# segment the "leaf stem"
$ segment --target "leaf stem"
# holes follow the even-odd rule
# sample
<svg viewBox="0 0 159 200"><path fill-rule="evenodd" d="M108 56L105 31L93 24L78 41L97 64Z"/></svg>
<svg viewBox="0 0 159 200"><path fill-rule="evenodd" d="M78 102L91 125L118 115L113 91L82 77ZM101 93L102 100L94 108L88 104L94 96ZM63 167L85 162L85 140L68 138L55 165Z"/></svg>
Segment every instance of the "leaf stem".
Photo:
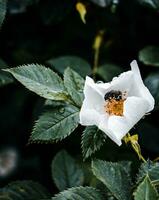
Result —
<svg viewBox="0 0 159 200"><path fill-rule="evenodd" d="M99 58L100 49L103 39L104 31L102 30L100 30L97 34L94 40L93 46L94 52L94 60L93 69L92 71L94 80L95 80L98 66Z"/></svg>

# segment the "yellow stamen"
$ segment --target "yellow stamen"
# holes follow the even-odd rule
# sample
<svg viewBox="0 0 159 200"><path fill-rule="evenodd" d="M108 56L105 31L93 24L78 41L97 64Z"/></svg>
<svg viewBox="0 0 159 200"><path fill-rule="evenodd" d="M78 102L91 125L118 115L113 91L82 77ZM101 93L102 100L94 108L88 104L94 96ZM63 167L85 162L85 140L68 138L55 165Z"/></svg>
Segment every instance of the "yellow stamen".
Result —
<svg viewBox="0 0 159 200"><path fill-rule="evenodd" d="M117 100L112 98L111 100L106 101L106 105L103 107L105 107L105 111L110 115L123 116L124 107L124 103L125 99Z"/></svg>

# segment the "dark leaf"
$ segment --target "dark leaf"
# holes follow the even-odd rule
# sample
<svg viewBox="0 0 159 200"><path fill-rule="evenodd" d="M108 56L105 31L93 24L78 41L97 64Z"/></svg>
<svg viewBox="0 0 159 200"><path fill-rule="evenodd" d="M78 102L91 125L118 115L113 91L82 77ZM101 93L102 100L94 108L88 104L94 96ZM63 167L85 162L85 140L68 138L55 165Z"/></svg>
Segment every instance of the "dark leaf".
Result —
<svg viewBox="0 0 159 200"><path fill-rule="evenodd" d="M64 191L52 198L52 200L104 200L104 198L100 192L94 188L92 187L74 187L76 188L72 188L68 190Z"/></svg>
<svg viewBox="0 0 159 200"><path fill-rule="evenodd" d="M146 47L139 52L139 60L145 64L146 65L154 66L155 67L159 67L159 47L152 46L148 46Z"/></svg>
<svg viewBox="0 0 159 200"><path fill-rule="evenodd" d="M81 141L82 146L82 150L84 159L88 158L90 156L98 150L99 150L104 143L107 137L106 134L99 130L97 126L88 126L84 131L82 137L82 143Z"/></svg>
<svg viewBox="0 0 159 200"><path fill-rule="evenodd" d="M77 73L71 69L69 68L67 68L64 73L64 84L69 94L75 103L77 105L81 107L84 97L83 93L84 83L84 79Z"/></svg>
<svg viewBox="0 0 159 200"><path fill-rule="evenodd" d="M83 59L76 56L64 56L62 57L54 58L49 60L48 63L49 64L55 69L62 74L63 74L65 69L68 67L69 67L77 72L82 76L85 77L85 76L90 74L91 72L91 68L89 64Z"/></svg>
<svg viewBox="0 0 159 200"><path fill-rule="evenodd" d="M60 106L50 109L42 115L36 123L34 128L30 139L34 142L38 141L45 142L50 142L64 139L65 138L73 132L78 125L79 121L79 111L76 107L67 105L69 106Z"/></svg>
<svg viewBox="0 0 159 200"><path fill-rule="evenodd" d="M119 200L127 200L131 199L131 183L128 175L124 168L123 168L121 164L117 163L113 163L100 160L96 160L92 162L92 169L93 173L97 178L98 179L105 184L105 186L109 189L113 196L117 198Z"/></svg>
<svg viewBox="0 0 159 200"><path fill-rule="evenodd" d="M52 165L52 176L55 183L57 187L60 191L62 191L68 188L79 186L83 185L84 179L84 175L82 170L76 162L67 152L63 150L58 153L53 160Z"/></svg>
<svg viewBox="0 0 159 200"><path fill-rule="evenodd" d="M145 84L148 88L155 99L155 105L157 109L159 106L159 73L152 73L150 74L149 74L145 80Z"/></svg>

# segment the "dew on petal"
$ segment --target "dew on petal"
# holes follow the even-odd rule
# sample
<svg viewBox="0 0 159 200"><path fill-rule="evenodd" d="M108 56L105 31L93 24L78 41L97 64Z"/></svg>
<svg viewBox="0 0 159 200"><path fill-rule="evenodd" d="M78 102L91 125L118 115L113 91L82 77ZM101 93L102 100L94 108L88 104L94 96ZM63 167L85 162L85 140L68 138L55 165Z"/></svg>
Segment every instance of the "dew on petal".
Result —
<svg viewBox="0 0 159 200"><path fill-rule="evenodd" d="M98 84L105 83L103 81L99 81L95 82Z"/></svg>

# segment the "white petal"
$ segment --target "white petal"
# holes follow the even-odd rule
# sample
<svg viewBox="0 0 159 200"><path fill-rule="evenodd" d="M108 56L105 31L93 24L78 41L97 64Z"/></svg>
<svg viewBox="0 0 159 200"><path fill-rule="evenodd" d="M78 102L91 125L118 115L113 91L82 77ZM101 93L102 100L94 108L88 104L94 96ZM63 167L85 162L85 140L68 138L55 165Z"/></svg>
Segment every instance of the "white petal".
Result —
<svg viewBox="0 0 159 200"><path fill-rule="evenodd" d="M134 80L132 71L127 71L129 72L125 72L121 74L119 75L121 76L115 77L114 77L112 81L108 83L101 83L95 84L96 92L97 90L99 94L100 93L104 98L104 95L108 92L112 90L119 90L123 92L127 91L128 92L130 91L133 84L133 82Z"/></svg>
<svg viewBox="0 0 159 200"><path fill-rule="evenodd" d="M129 131L145 114L149 105L147 101L141 98L137 97L128 97L126 101L124 103L124 116L116 116L114 115L109 117L109 118L106 124L104 120L103 119L99 125L99 128L105 132L112 140L120 146L121 144L121 140Z"/></svg>
<svg viewBox="0 0 159 200"><path fill-rule="evenodd" d="M108 123L110 119L110 117L103 116L99 125L99 129L103 131L105 134L106 132L106 135L118 145L120 146L122 143L121 144L121 139L117 137L117 134L108 128Z"/></svg>
<svg viewBox="0 0 159 200"><path fill-rule="evenodd" d="M137 94L136 95L145 99L149 102L149 106L147 110L147 112L151 112L149 111L153 110L155 102L153 97L147 87L145 86L141 77L140 71L136 61L135 59L133 62L132 60L131 67L132 71L134 75L134 86L133 90L136 90L133 92Z"/></svg>
<svg viewBox="0 0 159 200"><path fill-rule="evenodd" d="M130 91L133 84L133 75L132 71L129 71L125 72L119 75L121 76L113 78L112 82L111 83L112 90L120 90L122 92L126 91L128 92Z"/></svg>
<svg viewBox="0 0 159 200"><path fill-rule="evenodd" d="M91 78L87 76L86 79L85 86L85 90L89 89L90 88L94 89L94 90L102 96L103 99L104 97L104 96L107 90L110 88L111 84L109 83L101 83L103 82L99 83L101 82L94 83L94 80ZM85 91L84 92L85 94Z"/></svg>
<svg viewBox="0 0 159 200"><path fill-rule="evenodd" d="M85 125L98 125L100 121L101 116L104 112L104 97L99 94L96 89L96 85L93 80L89 77L86 77L86 79L84 89L84 94L85 98L82 105L80 113L80 124Z"/></svg>
<svg viewBox="0 0 159 200"><path fill-rule="evenodd" d="M101 117L101 113L100 115L96 110L92 109L86 109L83 107L82 106L80 113L80 124L85 126L94 125L98 126L100 122Z"/></svg>
<svg viewBox="0 0 159 200"><path fill-rule="evenodd" d="M124 103L124 115L129 123L130 128L136 124L146 113L148 109L149 105L149 103L145 99L137 97L128 97Z"/></svg>
<svg viewBox="0 0 159 200"><path fill-rule="evenodd" d="M86 77L86 79L84 89L84 97L85 97L82 107L82 109L93 109L101 113L105 112L104 111L104 97L97 92L97 89L95 85L96 85L93 80L93 79L89 78L91 77Z"/></svg>

